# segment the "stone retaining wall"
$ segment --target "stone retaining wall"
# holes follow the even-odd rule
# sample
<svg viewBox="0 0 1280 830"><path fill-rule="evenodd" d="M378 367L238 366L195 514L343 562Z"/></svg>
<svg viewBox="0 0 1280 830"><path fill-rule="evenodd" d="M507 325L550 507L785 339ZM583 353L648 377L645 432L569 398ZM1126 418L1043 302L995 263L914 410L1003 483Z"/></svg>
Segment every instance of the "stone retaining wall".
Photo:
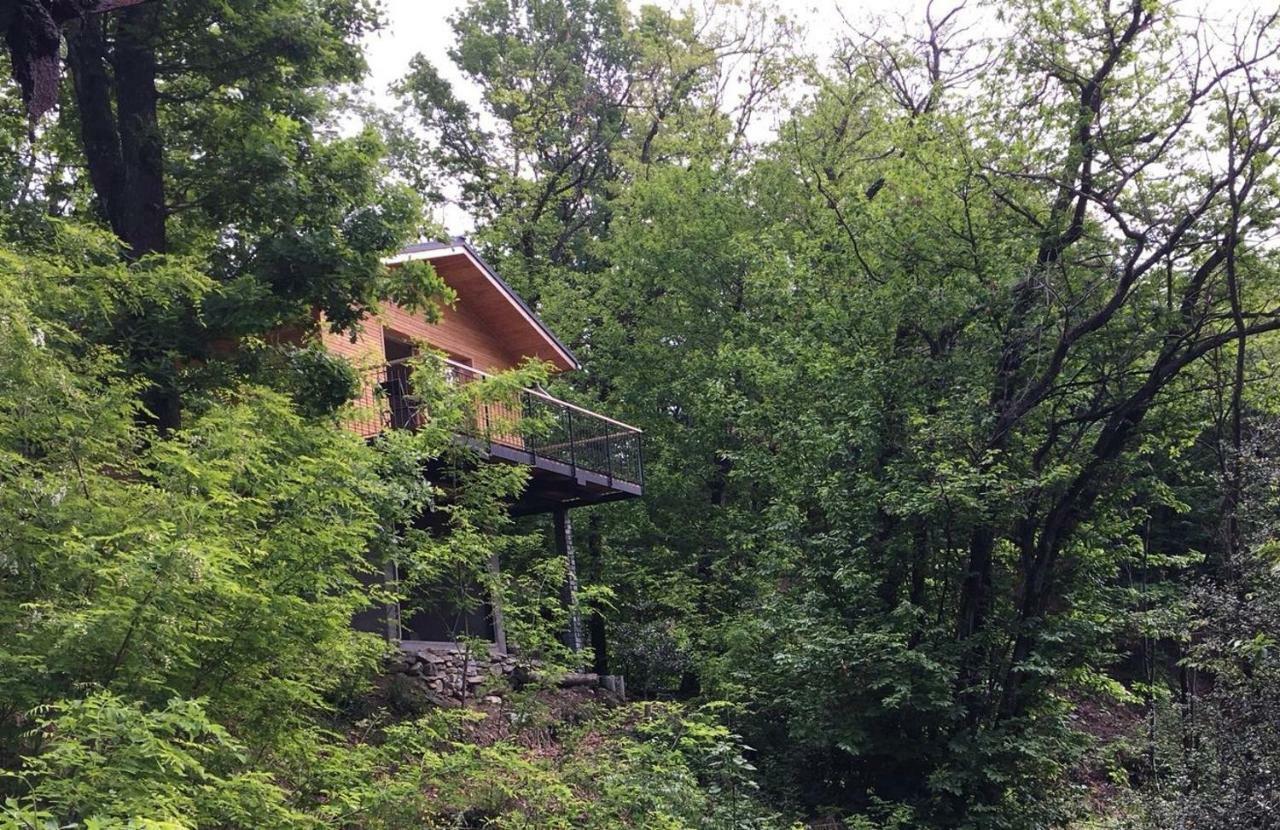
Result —
<svg viewBox="0 0 1280 830"><path fill-rule="evenodd" d="M506 690L520 687L537 677L540 667L537 661L519 661L512 655L493 652L469 654L446 643L435 646L415 646L411 649L407 647L390 656L388 674L406 680L432 703L445 706L456 706L466 702L500 703ZM625 684L621 676L602 676L591 673L571 673L555 678L561 688L579 687L601 688L625 700Z"/></svg>
<svg viewBox="0 0 1280 830"><path fill-rule="evenodd" d="M445 646L435 648L427 647L401 651L392 657L389 666L390 672L413 678L436 702L448 705L490 697L494 698L491 703L501 702L501 692L510 684L518 682L516 675L522 673L515 657L504 654L471 654Z"/></svg>

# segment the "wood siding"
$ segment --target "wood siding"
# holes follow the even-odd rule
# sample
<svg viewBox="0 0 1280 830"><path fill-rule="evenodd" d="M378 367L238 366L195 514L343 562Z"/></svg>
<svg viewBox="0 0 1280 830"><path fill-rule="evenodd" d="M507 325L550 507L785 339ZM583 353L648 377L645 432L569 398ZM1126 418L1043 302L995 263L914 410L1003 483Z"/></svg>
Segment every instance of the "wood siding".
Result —
<svg viewBox="0 0 1280 830"><path fill-rule="evenodd" d="M539 360L550 364L553 372L577 368L576 361L535 316L485 264L467 250L450 248L430 256L430 264L456 294L455 305L444 309L438 323L427 323L421 315L410 313L390 302L385 302L379 315L366 321L354 340L349 335L335 335L322 330L322 344L332 352L346 357L361 367L382 363L385 357L384 328L404 339L423 342L461 362L487 372L497 373L513 367L527 359Z"/></svg>
<svg viewBox="0 0 1280 830"><path fill-rule="evenodd" d="M453 307L444 308L438 323L428 323L421 313L412 313L389 302L383 302L379 314L364 321L354 340L347 334L333 334L321 320L322 331L321 340L326 349L347 359L363 372L387 362L385 335L392 334L445 352L450 358L494 374L509 369L521 363L525 355L510 352L491 328L460 301ZM351 428L365 436L375 435L384 428L385 403L368 380L356 402L367 415L350 424Z"/></svg>
<svg viewBox="0 0 1280 830"><path fill-rule="evenodd" d="M454 305L442 309L439 321L429 324L422 314L410 312L389 301L383 302L378 313L365 320L354 335L328 332L324 319L320 319L320 341L327 350L350 361L364 376L364 388L355 403L365 413L350 427L366 436L375 434L397 420L396 400L406 400L407 391L394 394L388 389L409 385L407 379L391 376L405 370L383 366L391 360L408 356L408 350L400 345L407 341L436 349L458 363L488 373L501 373L529 359L550 363L553 372L574 368L575 362L515 296L477 260L465 252L445 254L432 259L432 266L457 295Z"/></svg>
<svg viewBox="0 0 1280 830"><path fill-rule="evenodd" d="M454 308L445 308L439 323L427 323L422 315L409 312L389 302L383 303L380 314L365 321L354 342L348 334L333 334L323 327L322 343L330 352L344 356L361 368L383 363L385 359L384 328L447 353L451 357L488 372L498 372L514 367L522 361L524 355L510 350L497 334L460 301Z"/></svg>

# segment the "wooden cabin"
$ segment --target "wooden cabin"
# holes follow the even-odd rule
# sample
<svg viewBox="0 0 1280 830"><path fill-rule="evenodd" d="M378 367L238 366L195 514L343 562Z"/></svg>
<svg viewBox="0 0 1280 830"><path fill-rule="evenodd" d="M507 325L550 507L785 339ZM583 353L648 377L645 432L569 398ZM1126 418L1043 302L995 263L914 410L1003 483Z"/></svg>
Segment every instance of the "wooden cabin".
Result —
<svg viewBox="0 0 1280 830"><path fill-rule="evenodd" d="M463 383L515 367L532 358L563 372L580 368L574 355L463 238L448 241L409 245L387 262L391 265L418 260L427 260L458 297L434 323L389 302L352 337L325 331L322 342L329 351L346 357L363 373L361 416L349 426L369 438L387 429L414 428L422 419L414 392L412 357L427 347L445 354L442 369L451 381ZM527 465L531 473L524 494L510 507L514 515L552 513L557 550L570 562L569 595L575 590L571 525L567 511L574 507L640 496L643 491L642 431L617 420L558 399L539 389L524 389L513 400L487 405L463 429L460 438L474 445L490 462ZM397 609L363 615L357 626L382 631L408 648L446 644L463 634L489 637L500 650L505 650L500 611L487 602L481 609L463 615L443 609L402 619ZM541 428L533 435L512 425L535 413ZM572 647L581 646L580 623L565 636Z"/></svg>

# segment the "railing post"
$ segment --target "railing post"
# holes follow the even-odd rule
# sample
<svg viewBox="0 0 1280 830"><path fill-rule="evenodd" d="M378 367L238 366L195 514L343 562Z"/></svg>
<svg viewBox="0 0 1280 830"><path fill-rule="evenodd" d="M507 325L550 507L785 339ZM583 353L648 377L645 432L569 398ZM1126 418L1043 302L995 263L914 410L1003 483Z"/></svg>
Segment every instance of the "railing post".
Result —
<svg viewBox="0 0 1280 830"><path fill-rule="evenodd" d="M611 444L611 434L612 430L606 426L605 439L605 447L607 467L607 473L610 486L613 486L613 470Z"/></svg>
<svg viewBox="0 0 1280 830"><path fill-rule="evenodd" d="M576 443L573 425L573 409L565 407L563 411L566 413L568 438L571 469L576 477L577 470L576 457Z"/></svg>
<svg viewBox="0 0 1280 830"><path fill-rule="evenodd" d="M536 436L531 435L526 425L536 417L533 398L526 389L520 392L521 410L521 422L517 426L517 432L522 448L529 454L531 461L537 454Z"/></svg>
<svg viewBox="0 0 1280 830"><path fill-rule="evenodd" d="M520 443L523 448L528 454L530 464L535 464L538 456L541 452L542 446L539 442L539 436L529 431L526 425L529 421L536 418L537 411L533 396L527 390L523 390L521 394L522 420L518 426Z"/></svg>

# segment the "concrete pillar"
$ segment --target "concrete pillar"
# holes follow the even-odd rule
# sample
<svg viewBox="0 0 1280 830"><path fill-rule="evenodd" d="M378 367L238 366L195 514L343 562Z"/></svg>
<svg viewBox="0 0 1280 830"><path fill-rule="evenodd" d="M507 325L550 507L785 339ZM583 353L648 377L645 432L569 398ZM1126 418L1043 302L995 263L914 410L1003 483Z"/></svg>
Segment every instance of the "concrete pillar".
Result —
<svg viewBox="0 0 1280 830"><path fill-rule="evenodd" d="M389 603L385 606L386 636L388 641L394 643L400 641L402 633L400 626L400 607L398 601ZM399 581L397 564L393 561L389 561L385 566L384 575L385 585L390 588L398 590L398 581Z"/></svg>
<svg viewBox="0 0 1280 830"><path fill-rule="evenodd" d="M572 537L572 526L566 508L558 508L553 513L555 543L558 554L565 559L566 577L562 592L562 600L569 613L568 630L565 635L566 644L575 654L583 649L583 631L581 615L578 603L578 585L575 556Z"/></svg>
<svg viewBox="0 0 1280 830"><path fill-rule="evenodd" d="M500 654L507 654L507 650L501 598L496 589L491 595L491 616L493 627L495 647ZM493 553L488 563L488 571L496 578L500 573L500 564L498 555Z"/></svg>

